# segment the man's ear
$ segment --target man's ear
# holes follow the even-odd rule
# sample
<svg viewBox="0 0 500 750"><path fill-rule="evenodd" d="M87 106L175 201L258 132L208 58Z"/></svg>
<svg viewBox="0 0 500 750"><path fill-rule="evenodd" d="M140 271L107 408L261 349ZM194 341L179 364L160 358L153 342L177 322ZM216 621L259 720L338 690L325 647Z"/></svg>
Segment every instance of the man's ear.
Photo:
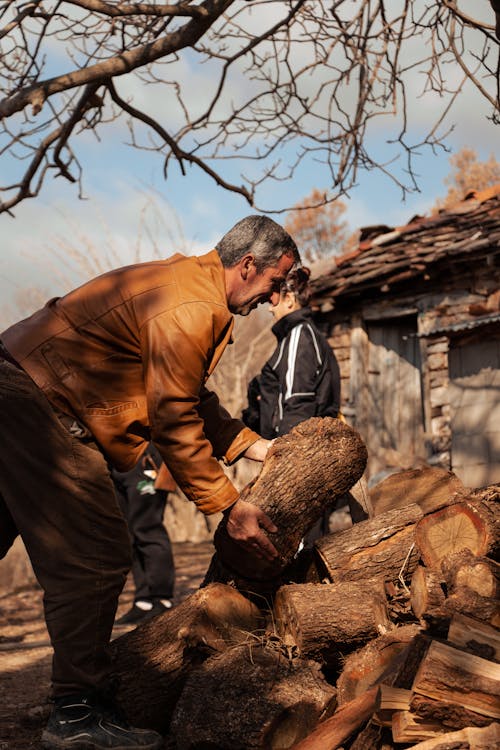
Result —
<svg viewBox="0 0 500 750"><path fill-rule="evenodd" d="M256 270L254 254L248 253L240 260L240 270L241 276L245 281L248 277L249 273L251 273L252 268Z"/></svg>

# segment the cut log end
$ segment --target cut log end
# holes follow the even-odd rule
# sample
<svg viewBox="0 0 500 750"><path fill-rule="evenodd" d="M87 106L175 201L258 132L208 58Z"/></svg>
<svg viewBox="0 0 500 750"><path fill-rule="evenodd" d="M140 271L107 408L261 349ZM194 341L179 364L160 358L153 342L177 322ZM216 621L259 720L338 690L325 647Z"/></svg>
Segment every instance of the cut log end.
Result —
<svg viewBox="0 0 500 750"><path fill-rule="evenodd" d="M488 548L488 536L486 526L474 508L466 503L457 503L426 516L417 523L415 534L415 539L425 565L432 568L437 567L446 556L467 548L474 554L479 556L487 554Z"/></svg>

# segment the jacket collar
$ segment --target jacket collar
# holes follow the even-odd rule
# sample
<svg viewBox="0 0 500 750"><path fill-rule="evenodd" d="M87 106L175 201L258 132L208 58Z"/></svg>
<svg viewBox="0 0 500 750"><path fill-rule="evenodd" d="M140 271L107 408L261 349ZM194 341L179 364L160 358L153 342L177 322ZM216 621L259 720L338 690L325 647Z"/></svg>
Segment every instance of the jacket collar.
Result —
<svg viewBox="0 0 500 750"><path fill-rule="evenodd" d="M291 329L303 322L312 322L312 312L310 308L306 307L292 312L282 318L273 325L271 330L279 341L280 341L287 336Z"/></svg>

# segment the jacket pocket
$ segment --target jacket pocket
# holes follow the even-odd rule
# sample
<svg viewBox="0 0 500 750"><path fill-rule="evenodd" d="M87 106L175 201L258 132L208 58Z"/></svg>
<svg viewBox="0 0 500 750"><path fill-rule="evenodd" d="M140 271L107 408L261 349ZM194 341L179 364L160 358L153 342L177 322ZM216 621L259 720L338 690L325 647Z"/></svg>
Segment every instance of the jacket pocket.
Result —
<svg viewBox="0 0 500 750"><path fill-rule="evenodd" d="M133 401L124 402L120 401L121 402L107 402L107 404L94 404L90 405L85 409L85 413L89 416L113 416L132 409L137 409L138 405L137 402Z"/></svg>

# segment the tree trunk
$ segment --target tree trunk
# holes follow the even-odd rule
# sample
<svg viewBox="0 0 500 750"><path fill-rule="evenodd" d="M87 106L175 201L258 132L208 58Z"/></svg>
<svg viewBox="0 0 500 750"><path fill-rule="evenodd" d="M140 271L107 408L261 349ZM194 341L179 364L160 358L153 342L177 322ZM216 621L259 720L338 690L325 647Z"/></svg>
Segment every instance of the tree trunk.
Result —
<svg viewBox="0 0 500 750"><path fill-rule="evenodd" d="M297 744L293 746L293 750L337 750L344 742L349 737L372 716L378 705L378 687L372 689L339 708L332 717L323 722L307 737Z"/></svg>
<svg viewBox="0 0 500 750"><path fill-rule="evenodd" d="M415 534L415 540L425 565L431 568L438 568L442 561L446 556L460 551L466 547L475 555L479 556L486 555L489 549L493 530L489 526L487 521L480 512L480 507L467 503L456 503L435 512L425 517L417 523Z"/></svg>
<svg viewBox="0 0 500 750"><path fill-rule="evenodd" d="M361 645L392 628L387 612L387 602L383 582L380 578L355 582L345 582L334 584L295 584L284 586L278 590L274 604L274 616L278 633L285 640L290 639L298 646L299 654L322 661L333 667L339 667L340 655L348 653Z"/></svg>
<svg viewBox="0 0 500 750"><path fill-rule="evenodd" d="M455 495L466 495L467 491L465 487L454 473L445 469L436 467L426 467L422 469L411 469L395 473L381 481L370 490L370 497L375 516L390 510L414 503L419 505L425 515L447 505L453 501Z"/></svg>
<svg viewBox="0 0 500 750"><path fill-rule="evenodd" d="M378 577L387 581L396 581L401 575L410 576L418 562L418 552L414 547L414 535L415 525L422 517L422 512L417 505L413 504L400 509L388 511L377 517L362 522L346 530L323 537L317 541L315 546L319 557L318 565L333 582L344 581L352 581Z"/></svg>
<svg viewBox="0 0 500 750"><path fill-rule="evenodd" d="M189 671L215 651L222 650L249 637L249 633L263 627L260 610L232 588L217 583L196 592L175 608L143 624L112 642L113 672L119 679L119 700L132 724L165 732L168 727L172 713Z"/></svg>
<svg viewBox="0 0 500 750"><path fill-rule="evenodd" d="M441 607L445 599L445 592L443 578L441 574L433 570L420 565L414 571L411 581L411 607L416 617L420 619L427 611Z"/></svg>
<svg viewBox="0 0 500 750"><path fill-rule="evenodd" d="M399 665L398 656L402 653L409 643L420 631L420 626L412 624L399 627L385 634L373 639L363 647L346 658L342 671L336 683L338 704L341 706L357 697L381 681L388 681L388 670Z"/></svg>
<svg viewBox="0 0 500 750"><path fill-rule="evenodd" d="M421 663L412 686L413 693L425 696L440 701L460 705L469 710L496 719L500 719L500 665L474 655L469 654L445 643L433 641Z"/></svg>
<svg viewBox="0 0 500 750"><path fill-rule="evenodd" d="M227 535L225 518L218 526L214 538L217 554L205 579L205 583L215 580L234 581L239 589L252 588L252 582L276 579L292 560L304 535L336 498L349 490L363 474L367 458L366 449L358 433L339 419L313 417L299 424L287 434L276 439L267 456L259 476L242 491L241 499L257 505L268 515L278 528L277 532L269 535L279 554L279 560L271 564L246 553Z"/></svg>
<svg viewBox="0 0 500 750"><path fill-rule="evenodd" d="M171 729L178 750L205 750L209 748L220 750L250 750L254 748L269 750L287 750L312 731L324 713L335 708L335 689L328 684L322 675L319 663L297 659L289 660L280 651L272 650L256 640L250 640L245 645L241 645L209 659L191 673L176 708Z"/></svg>

